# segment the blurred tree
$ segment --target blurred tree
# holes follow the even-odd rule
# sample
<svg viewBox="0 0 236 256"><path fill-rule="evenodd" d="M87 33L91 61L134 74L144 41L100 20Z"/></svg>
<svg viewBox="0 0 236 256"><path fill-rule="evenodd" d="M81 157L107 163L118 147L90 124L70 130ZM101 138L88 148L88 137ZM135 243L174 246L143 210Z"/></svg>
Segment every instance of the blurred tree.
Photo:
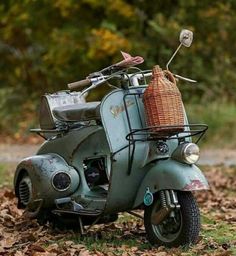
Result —
<svg viewBox="0 0 236 256"><path fill-rule="evenodd" d="M0 129L16 131L20 126L25 127L29 119L35 121L37 117L34 111L39 101L39 96L44 93L67 88L66 83L84 78L88 74L120 60L120 50L142 55L146 61L142 67L150 68L157 63L164 67L178 43L177 40L179 31L183 28L188 28L194 31L195 41L190 49L182 50L171 66L173 72L194 78L200 82L198 88L184 87L183 93L186 100L196 101L217 100L218 98L228 100L235 100L236 96L231 92L236 90L236 74L234 70L236 65L236 57L235 53L236 35L234 27L236 23L236 2L232 0L215 1L179 0L154 1L134 0L79 0L1 0L0 5L0 100ZM9 124L10 120L15 120L15 124L20 124L12 128Z"/></svg>

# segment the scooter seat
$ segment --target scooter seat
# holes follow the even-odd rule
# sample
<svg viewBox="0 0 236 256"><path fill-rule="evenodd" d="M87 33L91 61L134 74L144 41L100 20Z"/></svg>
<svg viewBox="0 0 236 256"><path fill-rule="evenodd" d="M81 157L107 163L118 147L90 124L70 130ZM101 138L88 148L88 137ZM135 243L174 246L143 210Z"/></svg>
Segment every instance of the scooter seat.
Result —
<svg viewBox="0 0 236 256"><path fill-rule="evenodd" d="M96 120L100 119L100 102L90 102L86 103L76 104L64 106L54 108L53 111L54 116L59 120L69 122L77 121Z"/></svg>

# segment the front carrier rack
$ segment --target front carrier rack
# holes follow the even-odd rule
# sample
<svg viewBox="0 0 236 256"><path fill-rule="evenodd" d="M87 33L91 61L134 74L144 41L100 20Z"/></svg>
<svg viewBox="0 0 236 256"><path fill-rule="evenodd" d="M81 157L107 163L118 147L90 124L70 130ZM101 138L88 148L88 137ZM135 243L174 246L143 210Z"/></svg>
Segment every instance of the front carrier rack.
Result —
<svg viewBox="0 0 236 256"><path fill-rule="evenodd" d="M196 136L197 137L194 143L198 143L208 128L208 126L204 124L190 124L186 125L181 125L157 126L147 127L139 129L131 129L130 133L126 134L126 138L129 142L144 141L162 140L163 141L176 139L180 142L179 143L183 142L186 138L194 137ZM175 133L171 132L176 129L182 130L181 132ZM168 130L170 131L168 134Z"/></svg>
<svg viewBox="0 0 236 256"><path fill-rule="evenodd" d="M198 136L194 143L198 143L208 128L207 124L193 124L177 125L155 126L150 127L146 126L146 123L143 117L143 104L140 104L140 101L142 101L143 93L145 88L144 86L141 90L131 89L123 95L123 99L124 109L126 114L129 132L126 136L126 139L130 142L142 141L163 140L178 139L179 143L188 138ZM138 119L141 126L135 128L132 124L132 117L129 112L129 100L131 96L134 100L133 101L137 110ZM173 132L173 130L179 130L179 132Z"/></svg>
<svg viewBox="0 0 236 256"><path fill-rule="evenodd" d="M140 129L134 129L129 133L126 136L126 140L128 140L129 153L128 166L128 175L130 175L131 174L134 157L135 152L135 148L136 142L153 141L161 141L174 140L178 140L178 144L183 143L187 140L185 139L196 137L195 143L197 144L203 136L208 128L208 126L204 124L188 124L190 125L176 126L160 126L148 127ZM169 134L166 132L168 129L172 130L175 128L183 128L183 131L173 135L173 131ZM162 130L166 131L163 134L161 131ZM156 128L159 131L155 131Z"/></svg>
<svg viewBox="0 0 236 256"><path fill-rule="evenodd" d="M177 125L157 126L147 127L144 119L142 116L143 111L143 107L139 100L142 100L143 92L145 90L140 90L132 92L132 88L129 92L126 92L123 98L124 107L127 119L128 127L129 131L126 136L126 140L128 141L129 154L128 165L128 175L131 174L134 157L136 142L155 141L160 141L177 140L179 144L184 143L186 141L192 141L193 138L196 138L193 142L197 144L203 136L209 127L205 124L193 124ZM138 128L133 127L132 122L132 118L130 115L128 106L127 102L130 102L126 99L131 97L133 97L135 105L137 109L138 118L140 122L140 127ZM180 132L172 132L178 130Z"/></svg>

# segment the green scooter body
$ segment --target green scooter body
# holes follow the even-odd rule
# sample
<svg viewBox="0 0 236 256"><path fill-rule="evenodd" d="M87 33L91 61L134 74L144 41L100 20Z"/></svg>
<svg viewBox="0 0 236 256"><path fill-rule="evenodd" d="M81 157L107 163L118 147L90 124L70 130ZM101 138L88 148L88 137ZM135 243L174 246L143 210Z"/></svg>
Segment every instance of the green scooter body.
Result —
<svg viewBox="0 0 236 256"><path fill-rule="evenodd" d="M93 210L98 210L104 214L118 213L122 211L131 210L142 205L144 200L145 191L149 189L151 193L155 193L160 190L167 189L190 191L204 189L208 189L208 183L198 167L194 165L184 164L171 159L171 155L178 145L178 140L174 138L165 142L170 150L165 153L157 152L157 141L149 141L145 140L136 142L135 146L127 140L127 136L130 132L130 127L139 129L145 126L145 118L142 100L142 94L146 87L131 87L128 91L118 89L113 91L104 97L101 103L100 109L101 123L88 126L84 125L80 127L70 130L67 133L53 137L45 142L38 151L36 155L23 160L18 166L15 177L15 188L19 179L26 170L29 173L35 188L33 201L43 199L44 203L44 207L55 207L54 200L68 197L86 209ZM105 194L101 190L90 187L86 181L84 165L85 160L103 158L105 163L105 169L108 182L108 186ZM53 175L60 170L70 172L71 179L73 184L67 191L55 192L51 182ZM188 124L187 117L185 117L185 123ZM130 118L126 117L128 112Z"/></svg>

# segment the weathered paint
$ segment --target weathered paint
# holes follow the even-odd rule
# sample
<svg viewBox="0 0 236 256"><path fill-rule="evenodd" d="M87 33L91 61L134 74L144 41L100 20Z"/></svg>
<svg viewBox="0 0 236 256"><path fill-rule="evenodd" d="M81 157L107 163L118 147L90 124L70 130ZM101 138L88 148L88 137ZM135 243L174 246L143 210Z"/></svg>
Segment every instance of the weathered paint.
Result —
<svg viewBox="0 0 236 256"><path fill-rule="evenodd" d="M138 188L141 182L148 171L147 166L142 167L145 157L148 153L148 147L143 143L137 143L136 148L136 153L134 156L134 160L132 168L130 175L128 173L128 160L129 156L128 147L113 156L112 161L112 169L110 179L109 194L108 192L106 207L104 212L110 213L124 211L132 208L133 202L136 196Z"/></svg>
<svg viewBox="0 0 236 256"><path fill-rule="evenodd" d="M47 154L50 153L54 153L59 155L63 157L68 164L71 165L72 163L72 158L73 152L77 151L79 147L80 144L90 136L90 135L95 133L102 129L101 127L97 126L92 126L86 127L82 126L81 128L75 129L70 131L64 135L63 136L59 136L47 141L45 141L39 149L37 153L37 155Z"/></svg>
<svg viewBox="0 0 236 256"><path fill-rule="evenodd" d="M110 152L109 146L107 142L105 133L101 126L91 126L87 127L84 127L80 129L70 131L65 136L56 138L43 144L37 154L45 154L48 152L52 152L60 155L66 160L68 164L74 167L78 173L80 177L80 185L72 196L73 200L81 204L85 207L100 209L104 208L106 197L102 197L100 198L89 188L84 175L84 168L83 163L85 159L103 157L105 157L106 161L107 170L107 175L109 178L111 169Z"/></svg>
<svg viewBox="0 0 236 256"><path fill-rule="evenodd" d="M125 146L128 145L128 141L126 139L126 135L130 132L123 100L125 95L128 92L120 89L118 90L114 90L103 99L100 110L101 114L102 121L106 134L109 145L112 153L116 152ZM142 123L145 124L144 116L143 105L140 100L138 101L140 105L141 111L141 121L139 118L136 105L134 96L126 96L126 105L127 105L130 117L130 121L133 128L142 128ZM134 88L132 91L130 92L135 92Z"/></svg>
<svg viewBox="0 0 236 256"><path fill-rule="evenodd" d="M196 180L190 180L190 183L189 184L185 184L187 185L181 189L184 191L189 191L198 190L202 190L209 189L209 187L204 183L200 180L198 179L194 179Z"/></svg>
<svg viewBox="0 0 236 256"><path fill-rule="evenodd" d="M25 169L30 173L35 185L35 198L44 197L48 204L52 202L55 198L59 198L70 194L55 194L50 183L50 176L63 166L67 171L67 167L75 172L75 179L77 186L75 190L71 191L70 196L77 202L81 204L88 209L100 209L107 213L113 213L132 209L142 204L147 186L152 193L162 189L189 190L207 188L208 184L201 172L195 165L189 166L170 159L171 154L179 144L176 139L167 141L170 151L164 155L156 150L156 141L136 142L132 169L130 174L128 173L129 151L126 135L130 132L128 124L123 100L124 96L127 91L121 90L114 90L102 100L100 111L103 126L97 125L82 127L70 131L66 134L54 138L44 143L37 153L37 156L31 157L22 161L17 169L16 180L19 170ZM85 159L97 158L102 157L106 158L107 174L109 181L109 189L107 195L97 193L88 187L84 174L84 168L83 163ZM142 100L142 97L137 96L137 103L140 109L140 119L138 115L136 101L133 105L134 100L133 96L127 96L126 101L128 108L132 128L137 129L142 128L145 123L145 118ZM129 92L143 91L145 87L133 88ZM79 177L79 187L77 177ZM184 122L187 123L187 117Z"/></svg>
<svg viewBox="0 0 236 256"><path fill-rule="evenodd" d="M170 189L184 191L189 191L209 189L208 183L206 179L199 168L195 165L189 165L178 162L172 159L167 159L169 160L164 160L156 162L155 164L151 164L148 172L147 172L140 185L137 194L133 207L136 207L142 203L145 192L147 187L149 187L151 192L154 193L158 191L166 189Z"/></svg>
<svg viewBox="0 0 236 256"><path fill-rule="evenodd" d="M34 156L30 157L22 160L17 167L16 173L14 178L14 182L15 188L20 176L23 171L27 172L33 184L32 191L33 196L32 200L44 199L44 206L49 206L53 204L55 198L65 197L72 194L78 188L80 181L79 176L77 172L73 167L68 165L62 157L56 154L44 154L46 155ZM71 180L71 184L69 188L65 191L58 191L54 189L51 183L53 175L61 171L66 172L70 176Z"/></svg>

